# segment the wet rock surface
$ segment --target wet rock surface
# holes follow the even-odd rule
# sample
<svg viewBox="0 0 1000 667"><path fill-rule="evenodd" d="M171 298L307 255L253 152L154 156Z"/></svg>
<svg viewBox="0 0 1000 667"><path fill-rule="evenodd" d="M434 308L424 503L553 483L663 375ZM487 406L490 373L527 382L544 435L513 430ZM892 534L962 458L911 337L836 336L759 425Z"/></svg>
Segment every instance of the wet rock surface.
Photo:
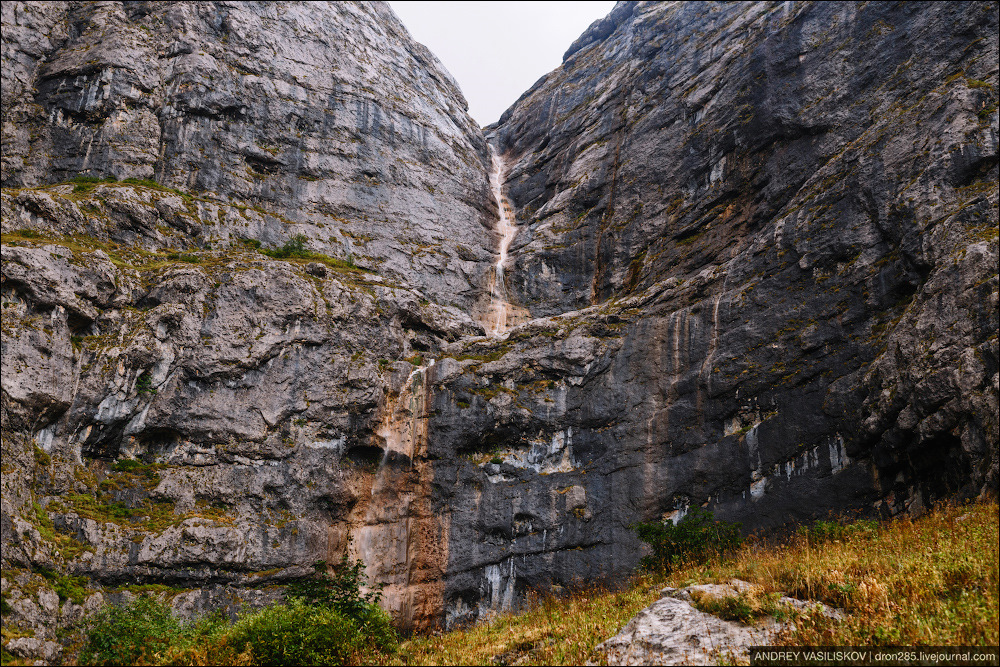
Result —
<svg viewBox="0 0 1000 667"><path fill-rule="evenodd" d="M449 627L514 608L528 590L619 580L637 566L643 548L629 526L702 507L762 530L852 509L884 516L920 509L947 495L996 494L998 457L997 28L996 4L622 3L571 47L563 65L529 91L488 131L509 166L505 189L519 224L506 269L508 298L535 318L489 338L482 325L498 243L486 138L469 120L451 78L381 4L179 3L3 4L3 490L0 520L6 626L42 641L100 604L148 591L166 595L181 615L267 604L321 560L361 557L401 628ZM300 232L307 238L301 257L265 255ZM78 174L155 179L98 183L60 182Z"/></svg>

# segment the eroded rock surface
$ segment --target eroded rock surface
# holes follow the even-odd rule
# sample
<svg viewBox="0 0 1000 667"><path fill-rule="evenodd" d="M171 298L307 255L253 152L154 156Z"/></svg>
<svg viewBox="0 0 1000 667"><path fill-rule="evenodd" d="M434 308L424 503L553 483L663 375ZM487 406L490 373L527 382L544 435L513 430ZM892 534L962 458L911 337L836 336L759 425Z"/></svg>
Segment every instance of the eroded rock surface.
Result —
<svg viewBox="0 0 1000 667"><path fill-rule="evenodd" d="M12 2L3 8L3 143L2 182L5 187L32 186L61 181L78 175L132 177L259 207L286 224L229 229L234 236L280 245L296 232L308 235L317 250L359 262L412 282L443 302L471 308L486 283L495 211L487 180L489 160L483 134L466 113L467 104L453 79L426 48L412 40L385 3L151 2L70 3ZM217 242L218 235L206 228L202 241Z"/></svg>
<svg viewBox="0 0 1000 667"><path fill-rule="evenodd" d="M945 496L995 495L998 476L997 12L995 3L622 3L572 46L563 65L525 94L489 132L510 166L505 192L519 219L506 273L510 298L533 319L491 338L481 326L497 244L487 147L449 76L380 3L5 3L3 4L3 501L1 516L5 626L44 642L92 608L146 591L168 595L179 614L266 604L320 560L361 557L401 627L417 629L473 621L518 605L526 590L620 580L638 564L642 548L630 526L704 506L753 530L853 509L886 516L920 509ZM300 232L311 255L265 255ZM155 179L97 183L59 182L77 174Z"/></svg>

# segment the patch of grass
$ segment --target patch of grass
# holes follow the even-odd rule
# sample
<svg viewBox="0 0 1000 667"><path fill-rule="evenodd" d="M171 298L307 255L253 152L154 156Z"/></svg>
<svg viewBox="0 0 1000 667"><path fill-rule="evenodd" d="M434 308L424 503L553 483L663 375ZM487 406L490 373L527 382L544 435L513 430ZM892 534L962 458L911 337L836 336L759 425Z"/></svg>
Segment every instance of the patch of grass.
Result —
<svg viewBox="0 0 1000 667"><path fill-rule="evenodd" d="M593 648L618 632L630 618L657 599L662 586L681 587L696 583L722 583L736 577L757 585L755 591L717 605L711 612L742 620L769 614L791 619L790 627L778 640L785 645L938 645L995 646L998 641L998 505L994 503L942 507L919 519L900 519L883 524L868 522L808 527L779 546L750 539L733 552L714 556L699 564L682 564L666 574L659 572L638 576L622 591L587 590L562 598L550 597L532 602L524 612L503 615L473 627L432 636L411 638L400 646L401 665L491 664L499 657L508 664L520 659L532 664L560 665L602 661ZM820 601L844 609L845 619L838 622L817 613L796 614L775 606L779 591L803 599Z"/></svg>
<svg viewBox="0 0 1000 667"><path fill-rule="evenodd" d="M113 484L114 488L140 487L150 490L156 487L161 479L159 471L165 468L164 464L155 463L149 464L139 460L120 459L111 466L111 472L116 474L104 482L111 482L106 485L109 489Z"/></svg>
<svg viewBox="0 0 1000 667"><path fill-rule="evenodd" d="M158 533L171 526L178 525L190 516L178 515L174 512L175 504L168 501L155 502L148 499L134 507L129 507L119 501L109 500L102 492L101 498L83 494L70 494L66 497L72 507L72 511L83 517L92 519L101 523L112 523L137 530Z"/></svg>
<svg viewBox="0 0 1000 667"><path fill-rule="evenodd" d="M27 659L19 658L8 652L6 648L0 648L0 664L4 667L10 666L11 667L18 667L22 665L28 665L29 663Z"/></svg>
<svg viewBox="0 0 1000 667"><path fill-rule="evenodd" d="M51 517L36 501L32 506L34 515L32 523L38 531L41 538L52 545L57 553L67 560L71 560L85 551L94 552L94 548L89 545L81 542L74 537L57 531Z"/></svg>
<svg viewBox="0 0 1000 667"><path fill-rule="evenodd" d="M413 638L401 644L400 651L401 665L456 665L513 663L522 658L529 664L562 665L582 665L595 658L594 649L598 644L613 636L628 620L659 597L661 578L657 575L647 575L633 581L631 586L624 590L611 592L597 588L579 590L565 598L547 597L528 602L527 609L519 613L503 614L490 621L472 627L438 635Z"/></svg>
<svg viewBox="0 0 1000 667"><path fill-rule="evenodd" d="M174 261L181 261L189 263L199 263L202 261L200 256L190 253L183 253L176 252L167 254L167 259Z"/></svg>
<svg viewBox="0 0 1000 667"><path fill-rule="evenodd" d="M48 466L51 462L51 456L47 453L36 444L34 447L34 459L37 464L43 466Z"/></svg>
<svg viewBox="0 0 1000 667"><path fill-rule="evenodd" d="M162 185L153 180L147 179L126 178L120 182L124 184L136 185L165 192L168 192L179 195L186 201L191 201L193 196L181 190L167 186Z"/></svg>
<svg viewBox="0 0 1000 667"><path fill-rule="evenodd" d="M692 592L692 603L700 610L727 620L748 624L752 624L757 620L767 617L773 617L779 620L783 620L797 615L794 609L789 608L779 602L781 595L777 592L765 593L758 587L753 587L734 596L718 597L699 595L697 591Z"/></svg>
<svg viewBox="0 0 1000 667"><path fill-rule="evenodd" d="M59 597L60 601L64 601L68 599L79 605L83 603L87 593L86 586L88 580L84 577L79 577L63 574L47 568L41 567L35 569L36 573L44 577Z"/></svg>
<svg viewBox="0 0 1000 667"><path fill-rule="evenodd" d="M316 261L336 270L362 272L367 270L354 264L353 258L349 257L345 260L307 250L306 243L308 239L304 234L296 234L280 248L259 250L262 254L276 259Z"/></svg>

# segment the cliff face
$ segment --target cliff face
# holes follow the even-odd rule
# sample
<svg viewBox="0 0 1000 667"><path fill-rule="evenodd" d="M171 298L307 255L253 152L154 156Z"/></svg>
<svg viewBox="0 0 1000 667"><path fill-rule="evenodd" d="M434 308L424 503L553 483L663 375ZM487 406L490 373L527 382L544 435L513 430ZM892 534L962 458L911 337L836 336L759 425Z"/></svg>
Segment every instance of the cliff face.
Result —
<svg viewBox="0 0 1000 667"><path fill-rule="evenodd" d="M415 283L436 300L469 308L481 292L482 272L494 249L489 233L495 213L486 177L488 158L482 134L466 113L467 105L455 82L426 48L412 40L386 5L361 3L20 3L9 3L4 10L2 183L6 188L60 182L79 174L154 179L161 184L267 210L263 223L201 231L191 242L209 243L244 237L279 246L295 233L305 233L316 248Z"/></svg>
<svg viewBox="0 0 1000 667"><path fill-rule="evenodd" d="M795 482L793 472L806 464L840 470L893 505L996 484L996 258L997 105L996 4L935 5L620 3L608 18L594 25L566 54L564 64L522 97L493 129L512 164L508 186L521 226L509 280L520 304L539 316L597 304L610 313L634 307L642 317L624 333L624 346L635 345L634 368L649 380L615 385L644 388L633 398L642 412L627 418L655 448L636 446L659 467L655 477L665 492L646 509L669 510L670 496L717 502L756 522L815 505L770 489ZM717 466L733 477L725 483L677 464L717 447L738 464ZM829 491L841 499L849 485L837 480ZM801 492L824 495L811 481Z"/></svg>
<svg viewBox="0 0 1000 667"><path fill-rule="evenodd" d="M472 620L516 604L526 589L620 577L634 569L641 554L631 523L682 514L694 503L758 529L856 508L887 515L918 510L942 496L996 494L998 456L997 3L621 3L571 47L562 66L526 93L488 132L509 166L505 192L519 223L505 274L520 324L500 338L484 337L481 324L497 242L487 146L449 77L382 4L116 3L49 5L7 3L3 17L3 592L14 612L3 622L36 629L39 639L133 583L167 585L180 612L274 599L283 584L344 553L363 559L401 626L413 629ZM90 598L59 600L41 569L87 578ZM312 257L267 257L253 243L277 246L305 233ZM58 183L77 174L156 179L148 182Z"/></svg>

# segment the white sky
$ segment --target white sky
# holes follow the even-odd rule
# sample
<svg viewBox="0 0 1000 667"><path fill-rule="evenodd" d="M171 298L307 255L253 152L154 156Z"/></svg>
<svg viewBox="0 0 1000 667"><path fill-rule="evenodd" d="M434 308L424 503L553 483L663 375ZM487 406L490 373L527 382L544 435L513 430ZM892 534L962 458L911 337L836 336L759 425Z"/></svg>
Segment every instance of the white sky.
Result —
<svg viewBox="0 0 1000 667"><path fill-rule="evenodd" d="M429 48L439 59L458 82L469 103L469 114L483 126L493 122L537 80L560 65L563 54L592 22L607 15L615 5L615 1L545 2L452 2L395 0L389 3L414 38Z"/></svg>

